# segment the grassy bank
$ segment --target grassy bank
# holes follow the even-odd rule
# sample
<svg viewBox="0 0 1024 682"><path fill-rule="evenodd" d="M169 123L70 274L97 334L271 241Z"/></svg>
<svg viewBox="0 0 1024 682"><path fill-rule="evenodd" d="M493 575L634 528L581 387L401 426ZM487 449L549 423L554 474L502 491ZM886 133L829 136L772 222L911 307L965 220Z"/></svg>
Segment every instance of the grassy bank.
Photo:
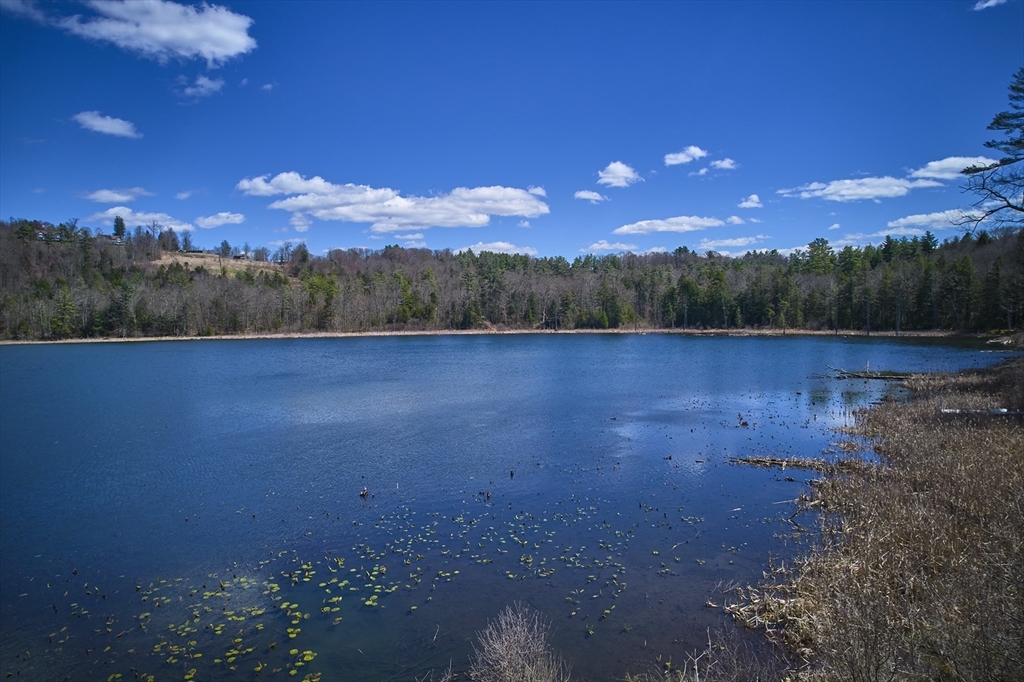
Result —
<svg viewBox="0 0 1024 682"><path fill-rule="evenodd" d="M820 514L820 540L794 565L778 568L762 586L746 589L732 611L748 626L761 628L793 657L797 680L1024 680L1024 429L1019 416L990 416L989 409L1024 410L1024 359L1019 358L996 367L953 375L914 376L905 383L913 395L907 402L887 402L861 414L850 433L871 442L882 461L880 466L838 469L816 482L803 506Z"/></svg>

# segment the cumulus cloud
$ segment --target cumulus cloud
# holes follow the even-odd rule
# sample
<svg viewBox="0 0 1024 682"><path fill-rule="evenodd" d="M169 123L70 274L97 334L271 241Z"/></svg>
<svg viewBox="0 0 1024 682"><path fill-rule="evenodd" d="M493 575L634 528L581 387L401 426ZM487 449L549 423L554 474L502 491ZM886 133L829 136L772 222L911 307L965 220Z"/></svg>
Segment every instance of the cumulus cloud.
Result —
<svg viewBox="0 0 1024 682"><path fill-rule="evenodd" d="M478 254L484 251L509 254L520 254L533 256L538 253L536 249L531 247L520 247L504 241L498 241L487 243L479 242L473 245L460 248L455 253L460 253L471 250L475 253Z"/></svg>
<svg viewBox="0 0 1024 682"><path fill-rule="evenodd" d="M597 204L604 201L608 201L609 198L597 192L586 190L581 190L574 193L574 198L577 199L586 200L593 204Z"/></svg>
<svg viewBox="0 0 1024 682"><path fill-rule="evenodd" d="M708 173L708 169L709 168L706 167L702 168L698 171L695 171L688 174L691 176L702 176L707 174Z"/></svg>
<svg viewBox="0 0 1024 682"><path fill-rule="evenodd" d="M966 211L959 209L951 209L945 211L911 215L888 222L887 226L891 228L902 228L907 227L943 229L947 229L966 219L976 219L981 217L981 213L974 211Z"/></svg>
<svg viewBox="0 0 1024 682"><path fill-rule="evenodd" d="M536 196L545 197L547 196L546 190L542 187L533 186L529 186L527 189L528 192Z"/></svg>
<svg viewBox="0 0 1024 682"><path fill-rule="evenodd" d="M424 240L424 233L413 233L411 234L398 234L394 235L394 239L407 240Z"/></svg>
<svg viewBox="0 0 1024 682"><path fill-rule="evenodd" d="M642 180L641 178L632 167L620 161L615 161L610 163L606 168L598 173L599 177L598 184L607 185L607 186L623 188Z"/></svg>
<svg viewBox="0 0 1024 682"><path fill-rule="evenodd" d="M903 179L886 176L839 180L826 183L815 182L795 188L777 190L778 194L788 197L811 198L823 198L827 200L843 202L865 200L875 200L905 196L911 189L943 186L940 182L929 179Z"/></svg>
<svg viewBox="0 0 1024 682"><path fill-rule="evenodd" d="M125 206L115 206L85 218L87 222L102 223L104 227L112 226L115 217L120 216L125 222L128 227L142 226L146 228L155 222L163 228L178 231L190 231L195 229L192 224L176 219L165 213L151 212L137 212Z"/></svg>
<svg viewBox="0 0 1024 682"><path fill-rule="evenodd" d="M221 79L212 79L202 75L198 75L194 83L182 89L181 94L186 97L202 97L209 96L219 91L223 88L225 81Z"/></svg>
<svg viewBox="0 0 1024 682"><path fill-rule="evenodd" d="M256 41L247 33L254 20L244 15L237 14L222 6L206 4L196 5L184 5L166 0L90 0L84 4L95 13L89 16L76 15L54 20L55 25L77 36L111 43L123 49L165 63L171 59L205 59L209 67L214 67L256 48Z"/></svg>
<svg viewBox="0 0 1024 682"><path fill-rule="evenodd" d="M638 247L634 244L617 242L615 243L610 243L606 240L602 239L579 251L586 253L590 253L606 251L635 251Z"/></svg>
<svg viewBox="0 0 1024 682"><path fill-rule="evenodd" d="M498 186L469 188L459 187L446 194L427 197L401 195L397 190L350 184L334 184L318 176L307 179L294 172L286 172L269 179L265 176L242 179L236 188L252 196L292 195L273 202L268 207L293 212L292 224L298 229L297 218L308 228L309 216L324 220L360 223L371 223L371 232L382 233L434 227L482 227L489 224L491 216L512 216L535 218L550 212L549 207L535 195L524 189Z"/></svg>
<svg viewBox="0 0 1024 682"><path fill-rule="evenodd" d="M212 216L202 217L196 218L195 222L200 228L209 229L221 226L225 224L241 224L245 219L244 214L225 212L220 212Z"/></svg>
<svg viewBox="0 0 1024 682"><path fill-rule="evenodd" d="M142 134L138 132L132 122L121 119L103 115L96 111L82 111L71 118L77 122L84 128L92 131L110 135L132 138L141 138Z"/></svg>
<svg viewBox="0 0 1024 682"><path fill-rule="evenodd" d="M123 203L132 201L141 196L152 196L152 193L147 191L141 187L136 187L125 189L99 189L89 194L84 198L100 203Z"/></svg>
<svg viewBox="0 0 1024 682"><path fill-rule="evenodd" d="M763 206L757 194L752 194L738 204L738 207L743 208L762 208Z"/></svg>
<svg viewBox="0 0 1024 682"><path fill-rule="evenodd" d="M697 248L701 250L716 250L724 248L740 248L749 246L760 243L769 238L768 236L759 234L755 236L728 239L712 240L702 239Z"/></svg>
<svg viewBox="0 0 1024 682"><path fill-rule="evenodd" d="M523 219L525 220L520 220L517 224L518 227L525 228L530 228L531 226L530 221Z"/></svg>
<svg viewBox="0 0 1024 682"><path fill-rule="evenodd" d="M973 7L973 11L979 11L1004 4L1008 1L1006 0L979 0Z"/></svg>
<svg viewBox="0 0 1024 682"><path fill-rule="evenodd" d="M193 194L193 190L188 190L179 192L175 195L176 199L180 200L184 200L189 198Z"/></svg>
<svg viewBox="0 0 1024 682"><path fill-rule="evenodd" d="M926 178L940 180L950 180L957 179L965 168L972 166L988 166L998 163L997 160L984 157L961 157L956 156L930 162L923 167L912 171L908 176L914 178Z"/></svg>
<svg viewBox="0 0 1024 682"><path fill-rule="evenodd" d="M836 230L840 229L840 224L838 223L834 223L834 224L827 228L827 230Z"/></svg>
<svg viewBox="0 0 1024 682"><path fill-rule="evenodd" d="M691 216L680 216L661 220L646 220L624 225L614 230L612 234L647 234L661 232L677 232L682 233L702 230L711 227L719 227L725 225L724 221L714 218Z"/></svg>
<svg viewBox="0 0 1024 682"><path fill-rule="evenodd" d="M721 170L731 170L737 168L738 164L734 160L730 158L726 158L724 159L711 161L710 165L715 168Z"/></svg>
<svg viewBox="0 0 1024 682"><path fill-rule="evenodd" d="M739 217L734 215L726 219L726 222L731 225L735 225L744 224L745 221Z"/></svg>
<svg viewBox="0 0 1024 682"><path fill-rule="evenodd" d="M664 158L664 162L666 166L681 165L706 157L709 153L697 146L692 145L679 152L666 154Z"/></svg>

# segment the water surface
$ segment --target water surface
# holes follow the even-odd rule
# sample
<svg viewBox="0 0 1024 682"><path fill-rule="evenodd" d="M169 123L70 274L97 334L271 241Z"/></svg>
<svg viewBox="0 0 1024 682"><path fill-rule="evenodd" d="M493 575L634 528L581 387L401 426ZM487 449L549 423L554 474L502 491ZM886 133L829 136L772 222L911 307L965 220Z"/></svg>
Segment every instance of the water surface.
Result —
<svg viewBox="0 0 1024 682"><path fill-rule="evenodd" d="M466 669L474 635L505 605L519 601L540 610L552 624L555 644L586 680L621 679L626 671L683 658L723 622L721 611L704 606L719 584L756 582L771 556L789 555L787 517L808 476L732 466L728 458L747 455L818 456L856 409L892 390L880 382L841 382L813 376L833 367L931 371L982 365L1000 357L974 348L903 340L595 335L513 335L84 344L0 347L0 674L20 673L24 679L106 680L112 674L215 680L243 677L412 680L449 666Z"/></svg>

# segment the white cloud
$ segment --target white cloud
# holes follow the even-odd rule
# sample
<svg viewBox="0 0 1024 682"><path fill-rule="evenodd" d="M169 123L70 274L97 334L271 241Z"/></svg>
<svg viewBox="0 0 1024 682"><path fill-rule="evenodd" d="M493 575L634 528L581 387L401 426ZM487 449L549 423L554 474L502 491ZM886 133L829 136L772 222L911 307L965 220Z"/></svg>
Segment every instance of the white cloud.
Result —
<svg viewBox="0 0 1024 682"><path fill-rule="evenodd" d="M198 75L193 85L184 88L181 92L182 95L188 97L203 97L211 95L219 91L223 88L225 81L221 79L211 79L202 75Z"/></svg>
<svg viewBox="0 0 1024 682"><path fill-rule="evenodd" d="M731 170L737 168L738 164L734 160L730 158L726 158L724 159L711 161L710 165L715 168L721 170Z"/></svg>
<svg viewBox="0 0 1024 682"><path fill-rule="evenodd" d="M265 91L271 91L274 89L275 85L271 83L268 83L261 86L261 89Z"/></svg>
<svg viewBox="0 0 1024 682"><path fill-rule="evenodd" d="M698 171L695 171L688 174L691 176L702 176L707 174L708 173L708 169L709 168L706 167L702 168Z"/></svg>
<svg viewBox="0 0 1024 682"><path fill-rule="evenodd" d="M899 227L894 229L884 230L869 234L863 233L854 233L845 235L842 239L836 240L832 242L833 246L862 245L868 243L875 243L876 240L881 240L888 236L898 237L907 236L920 236L924 234L924 230L908 227Z"/></svg>
<svg viewBox="0 0 1024 682"><path fill-rule="evenodd" d="M958 209L951 209L945 211L922 214L917 214L908 216L888 222L887 226L891 228L918 227L917 228L925 227L937 229L947 229L955 226L957 222L966 219L980 218L981 214L977 212Z"/></svg>
<svg viewBox="0 0 1024 682"><path fill-rule="evenodd" d="M527 189L528 192L536 196L545 197L547 196L546 190L542 187L533 186L529 186Z"/></svg>
<svg viewBox="0 0 1024 682"><path fill-rule="evenodd" d="M446 194L427 197L401 196L397 190L350 184L339 185L329 182L318 176L307 179L294 172L284 172L268 180L266 176L242 179L236 188L252 196L293 195L271 203L269 207L304 215L302 219L308 228L308 215L319 219L371 224L371 232L381 233L435 227L481 227L489 224L490 216L513 216L535 218L550 212L549 207L535 195L523 189L498 186L470 188L459 187Z"/></svg>
<svg viewBox="0 0 1024 682"><path fill-rule="evenodd" d="M644 252L643 253L651 254L658 253L668 253L668 248L661 246L652 247Z"/></svg>
<svg viewBox="0 0 1024 682"><path fill-rule="evenodd" d="M102 115L97 111L82 111L71 118L77 122L86 129L105 134L131 138L141 138L142 134L137 131L133 123L122 119Z"/></svg>
<svg viewBox="0 0 1024 682"><path fill-rule="evenodd" d="M725 222L716 218L689 216L679 216L662 220L647 220L625 225L613 230L613 234L646 234L660 232L677 232L682 233L701 230L711 227L723 226Z"/></svg>
<svg viewBox="0 0 1024 682"><path fill-rule="evenodd" d="M177 200L184 200L189 198L193 194L193 190L188 190L177 193L175 196Z"/></svg>
<svg viewBox="0 0 1024 682"><path fill-rule="evenodd" d="M726 222L731 225L737 225L744 224L745 221L741 218L734 215L726 219Z"/></svg>
<svg viewBox="0 0 1024 682"><path fill-rule="evenodd" d="M970 166L989 166L998 162L997 160L979 156L980 157L948 157L944 159L930 162L923 167L912 171L908 176L914 178L927 178L939 180L951 180L959 178L963 170Z"/></svg>
<svg viewBox="0 0 1024 682"><path fill-rule="evenodd" d="M46 17L35 5L34 0L0 0L0 10L6 11L16 15L42 23L47 21Z"/></svg>
<svg viewBox="0 0 1024 682"><path fill-rule="evenodd" d="M838 223L834 223L834 224L827 228L827 230L836 230L840 229L840 224Z"/></svg>
<svg viewBox="0 0 1024 682"><path fill-rule="evenodd" d="M928 179L902 179L886 176L839 180L828 183L815 182L797 188L777 190L778 194L788 197L811 198L821 197L827 200L844 202L848 201L873 200L905 196L911 189L943 186L939 182Z"/></svg>
<svg viewBox="0 0 1024 682"><path fill-rule="evenodd" d="M498 241L489 243L479 242L476 244L458 249L455 253L461 253L470 250L477 254L486 251L497 253L530 255L532 256L538 253L536 249L531 247L519 247L504 241Z"/></svg>
<svg viewBox="0 0 1024 682"><path fill-rule="evenodd" d="M246 16L234 13L224 7L204 3L197 6L179 4L165 0L89 0L86 4L96 15L85 17L76 15L57 20L56 25L73 34L81 37L113 43L121 48L164 63L173 58L185 59L202 58L212 68L232 58L246 53L256 48L256 41L247 33L254 20Z"/></svg>
<svg viewBox="0 0 1024 682"><path fill-rule="evenodd" d="M149 227L154 221L165 229L173 229L177 231L186 231L195 230L193 225L176 219L165 213L145 212L136 212L126 206L115 206L90 216L84 219L89 222L102 222L104 227L111 227L115 217L120 216L125 222L127 227L132 228L138 226Z"/></svg>
<svg viewBox="0 0 1024 682"><path fill-rule="evenodd" d="M89 194L84 198L100 203L123 203L132 201L140 196L152 196L152 193L140 187L135 187L126 189L100 189Z"/></svg>
<svg viewBox="0 0 1024 682"><path fill-rule="evenodd" d="M979 0L973 7L973 11L979 11L1004 4L1008 1L1006 0Z"/></svg>
<svg viewBox="0 0 1024 682"><path fill-rule="evenodd" d="M525 220L520 220L517 224L518 227L525 228L530 228L531 226L530 221L523 219Z"/></svg>
<svg viewBox="0 0 1024 682"><path fill-rule="evenodd" d="M403 246L406 248L427 248L427 243L422 240L414 240L405 242Z"/></svg>
<svg viewBox="0 0 1024 682"><path fill-rule="evenodd" d="M597 192L589 190L581 190L574 193L574 198L579 199L586 200L593 204L597 204L604 201L608 201L609 198Z"/></svg>
<svg viewBox="0 0 1024 682"><path fill-rule="evenodd" d="M642 180L633 168L619 161L610 162L606 168L598 173L599 177L598 184L607 185L607 186L623 188Z"/></svg>
<svg viewBox="0 0 1024 682"><path fill-rule="evenodd" d="M707 156L708 152L696 146L691 145L679 152L666 154L664 158L664 162L666 166L671 166L689 163L693 161Z"/></svg>
<svg viewBox="0 0 1024 682"><path fill-rule="evenodd" d="M751 194L738 205L738 207L743 208L762 208L763 206L757 194Z"/></svg>
<svg viewBox="0 0 1024 682"><path fill-rule="evenodd" d="M227 224L241 224L245 219L244 214L225 212L220 212L212 216L202 217L196 218L195 222L200 228L208 229L218 227Z"/></svg>
<svg viewBox="0 0 1024 682"><path fill-rule="evenodd" d="M712 240L702 239L697 248L701 250L717 250L721 248L746 247L751 245L760 243L769 238L768 235L759 235L755 236L716 240Z"/></svg>
<svg viewBox="0 0 1024 682"><path fill-rule="evenodd" d="M605 251L635 251L638 246L634 244L615 242L617 243L611 243L603 239L579 251L586 253L591 253Z"/></svg>
<svg viewBox="0 0 1024 682"><path fill-rule="evenodd" d="M289 222L297 232L306 232L312 224L312 219L301 213L295 213L290 217Z"/></svg>
<svg viewBox="0 0 1024 682"><path fill-rule="evenodd" d="M397 234L392 236L396 239L403 240L424 240L424 233L413 233L411 234Z"/></svg>

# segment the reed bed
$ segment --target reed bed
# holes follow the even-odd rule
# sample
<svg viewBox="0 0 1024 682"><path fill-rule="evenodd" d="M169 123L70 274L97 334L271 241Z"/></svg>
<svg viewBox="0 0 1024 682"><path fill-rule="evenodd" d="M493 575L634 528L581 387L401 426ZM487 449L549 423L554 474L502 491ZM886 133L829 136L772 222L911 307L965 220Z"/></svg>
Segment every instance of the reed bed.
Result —
<svg viewBox="0 0 1024 682"><path fill-rule="evenodd" d="M949 415L943 409L988 411L997 407L1019 412L1024 406L1024 359L1019 358L993 368L952 375L913 376L904 383L913 392L909 401L888 401L860 414L850 433L872 445L880 460L872 466L837 467L826 472L804 504L819 513L821 539L795 564L774 568L759 586L739 591L739 600L726 608L743 624L760 629L790 652L794 662L789 677L795 680L1024 680L1024 429L1019 416Z"/></svg>

